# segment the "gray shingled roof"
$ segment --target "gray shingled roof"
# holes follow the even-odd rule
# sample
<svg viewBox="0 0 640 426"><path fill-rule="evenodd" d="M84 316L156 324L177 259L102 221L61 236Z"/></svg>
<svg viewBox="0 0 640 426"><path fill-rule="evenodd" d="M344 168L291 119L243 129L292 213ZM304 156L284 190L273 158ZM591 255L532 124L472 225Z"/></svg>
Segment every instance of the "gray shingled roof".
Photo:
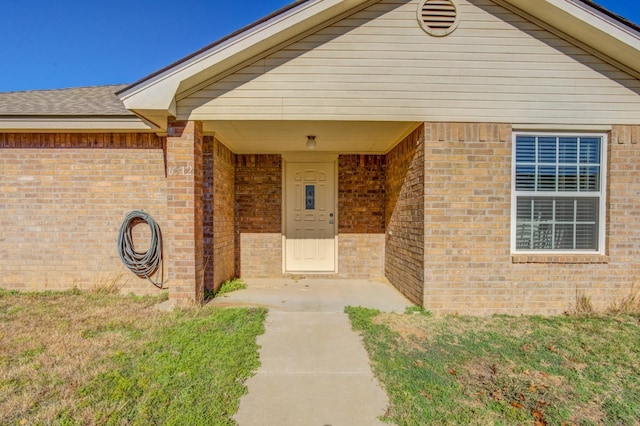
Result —
<svg viewBox="0 0 640 426"><path fill-rule="evenodd" d="M94 115L109 116L133 116L131 112L126 109L115 93L129 85L110 85L106 86L83 87L53 90L43 90L0 93L0 116L23 116L27 115L44 116L90 116Z"/></svg>

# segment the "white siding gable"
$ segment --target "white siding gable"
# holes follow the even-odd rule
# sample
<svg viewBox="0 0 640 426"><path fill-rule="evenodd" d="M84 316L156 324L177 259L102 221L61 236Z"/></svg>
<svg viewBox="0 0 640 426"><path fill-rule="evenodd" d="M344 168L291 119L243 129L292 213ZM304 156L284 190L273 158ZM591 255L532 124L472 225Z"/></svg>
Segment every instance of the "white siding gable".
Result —
<svg viewBox="0 0 640 426"><path fill-rule="evenodd" d="M178 100L178 118L201 120L343 120L376 121L439 121L578 124L613 124L640 123L640 81L581 49L488 0L457 0L461 15L460 26L447 37L431 37L421 29L416 16L418 1L384 0L368 8L323 29L197 91Z"/></svg>

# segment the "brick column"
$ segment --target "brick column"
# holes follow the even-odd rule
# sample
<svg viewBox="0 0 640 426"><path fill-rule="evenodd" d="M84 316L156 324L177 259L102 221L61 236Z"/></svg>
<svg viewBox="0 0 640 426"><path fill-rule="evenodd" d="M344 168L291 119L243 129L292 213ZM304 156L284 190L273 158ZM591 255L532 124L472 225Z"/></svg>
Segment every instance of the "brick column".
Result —
<svg viewBox="0 0 640 426"><path fill-rule="evenodd" d="M169 124L166 150L167 166L167 198L168 228L163 235L166 247L165 251L168 270L170 300L177 305L184 305L203 302L204 288L204 273L203 224L204 220L203 205L203 139L201 122L187 121L176 121Z"/></svg>

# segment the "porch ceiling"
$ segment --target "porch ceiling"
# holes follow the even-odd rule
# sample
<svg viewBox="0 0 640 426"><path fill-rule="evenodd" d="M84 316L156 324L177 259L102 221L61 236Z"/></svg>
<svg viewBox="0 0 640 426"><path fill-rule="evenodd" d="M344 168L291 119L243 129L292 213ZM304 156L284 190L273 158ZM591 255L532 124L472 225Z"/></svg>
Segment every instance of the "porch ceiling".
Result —
<svg viewBox="0 0 640 426"><path fill-rule="evenodd" d="M416 128L417 124L413 122L307 121L207 121L202 124L205 134L213 134L233 151L241 154L254 153L259 154L308 151L313 152L384 154ZM306 144L308 135L316 136L317 147L312 151L307 149Z"/></svg>

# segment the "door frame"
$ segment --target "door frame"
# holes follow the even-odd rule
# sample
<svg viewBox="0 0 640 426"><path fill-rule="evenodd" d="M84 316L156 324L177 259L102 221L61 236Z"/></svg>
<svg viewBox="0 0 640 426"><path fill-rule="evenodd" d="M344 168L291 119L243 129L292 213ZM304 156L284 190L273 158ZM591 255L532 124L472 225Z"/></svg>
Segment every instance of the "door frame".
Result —
<svg viewBox="0 0 640 426"><path fill-rule="evenodd" d="M317 272L311 271L309 273L321 275L326 275L337 274L339 270L338 240L339 238L338 226L339 222L338 201L338 190L339 186L338 177L339 176L338 169L339 164L338 160L339 154L335 153L323 153L296 152L282 154L282 205L281 209L282 215L281 219L282 227L282 274L304 274L304 272L294 271L287 271L286 258L286 228L287 224L286 220L287 188L287 163L332 163L334 166L334 216L335 223L334 232L334 271Z"/></svg>

